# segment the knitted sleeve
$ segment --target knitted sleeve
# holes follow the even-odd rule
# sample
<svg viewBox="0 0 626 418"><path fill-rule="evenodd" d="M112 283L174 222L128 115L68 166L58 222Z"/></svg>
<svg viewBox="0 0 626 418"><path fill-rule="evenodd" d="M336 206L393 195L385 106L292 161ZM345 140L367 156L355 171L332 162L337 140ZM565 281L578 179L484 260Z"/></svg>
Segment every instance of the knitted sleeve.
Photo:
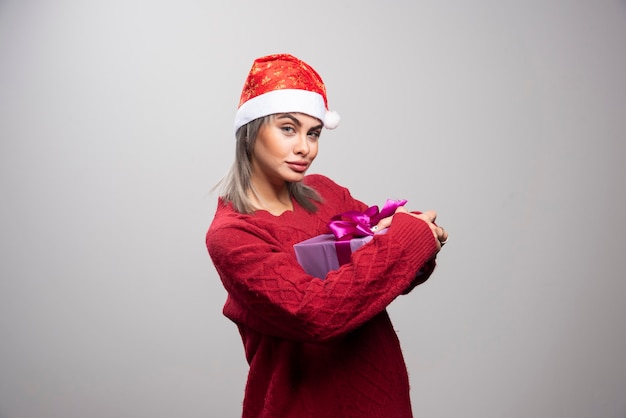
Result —
<svg viewBox="0 0 626 418"><path fill-rule="evenodd" d="M426 223L407 214L397 214L387 234L377 236L369 243L353 254L351 262L328 274L323 281L305 273L293 255L271 240L271 231L255 230L238 223L215 228L207 235L207 246L214 264L229 295L224 312L229 318L261 333L289 339L313 342L326 340L350 332L381 312L398 296L411 287L417 272L434 258L437 250L435 240L430 229Z"/></svg>

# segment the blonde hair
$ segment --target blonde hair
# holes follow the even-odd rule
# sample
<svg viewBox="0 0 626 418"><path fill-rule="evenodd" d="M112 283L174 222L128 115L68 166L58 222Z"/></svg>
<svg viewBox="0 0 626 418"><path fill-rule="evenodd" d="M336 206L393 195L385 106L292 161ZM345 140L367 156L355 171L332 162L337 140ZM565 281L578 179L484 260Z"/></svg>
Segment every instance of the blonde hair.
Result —
<svg viewBox="0 0 626 418"><path fill-rule="evenodd" d="M254 120L240 127L236 132L236 142L235 159L229 171L219 184L221 188L220 195L225 203L232 202L234 208L238 213L252 214L256 209L248 195L251 188L251 161L255 143L260 127L271 120L275 115L268 115ZM322 198L314 189L299 182L286 183L290 194L307 212L316 212L318 207L314 202L322 203Z"/></svg>

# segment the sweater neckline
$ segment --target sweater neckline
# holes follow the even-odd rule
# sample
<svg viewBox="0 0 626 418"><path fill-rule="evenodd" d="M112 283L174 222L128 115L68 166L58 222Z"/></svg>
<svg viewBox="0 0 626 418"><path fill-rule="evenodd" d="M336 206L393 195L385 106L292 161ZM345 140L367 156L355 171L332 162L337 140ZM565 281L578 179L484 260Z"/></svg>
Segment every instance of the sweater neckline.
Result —
<svg viewBox="0 0 626 418"><path fill-rule="evenodd" d="M259 209L254 212L257 214L261 214L264 216L277 219L279 218L283 218L291 216L293 216L299 208L297 201L292 197L291 199L292 201L292 205L293 209L291 210L286 210L280 214L279 215L275 215L265 209Z"/></svg>

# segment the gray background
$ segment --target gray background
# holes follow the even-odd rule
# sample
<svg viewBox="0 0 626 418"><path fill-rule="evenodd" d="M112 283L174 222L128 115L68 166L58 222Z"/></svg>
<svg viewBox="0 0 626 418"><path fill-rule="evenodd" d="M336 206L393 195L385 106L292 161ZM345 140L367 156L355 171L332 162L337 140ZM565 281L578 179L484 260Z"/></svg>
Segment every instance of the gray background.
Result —
<svg viewBox="0 0 626 418"><path fill-rule="evenodd" d="M281 2L1 0L0 5L0 234L0 417L92 418L105 417L234 417L239 414L247 368L236 327L221 315L225 294L204 248L204 235L213 216L216 196L209 191L229 167L233 152L233 118L242 84L255 56L287 51L311 63L327 82L330 106L344 117L339 129L324 133L314 171L327 174L368 204L382 204L386 198L407 198L410 210L436 209L452 238L439 256L439 268L429 282L391 304L390 311L401 340L411 378L416 417L626 417L625 191L626 165L626 2L603 0L396 2L351 1Z"/></svg>

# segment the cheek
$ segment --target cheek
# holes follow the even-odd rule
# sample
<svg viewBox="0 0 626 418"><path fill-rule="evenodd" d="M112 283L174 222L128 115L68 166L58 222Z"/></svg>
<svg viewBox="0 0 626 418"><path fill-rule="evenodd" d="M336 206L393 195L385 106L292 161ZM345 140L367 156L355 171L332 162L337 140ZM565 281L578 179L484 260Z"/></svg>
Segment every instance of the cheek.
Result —
<svg viewBox="0 0 626 418"><path fill-rule="evenodd" d="M310 150L309 154L311 159L317 158L315 157L317 156L319 149L319 142L315 142L310 145Z"/></svg>
<svg viewBox="0 0 626 418"><path fill-rule="evenodd" d="M258 159L269 159L279 154L280 154L279 146L273 141L268 141L264 139L260 141L258 139L255 144L254 151L254 155Z"/></svg>
<svg viewBox="0 0 626 418"><path fill-rule="evenodd" d="M282 156L289 152L290 149L285 141L273 140L264 142L264 147L266 155L278 156Z"/></svg>

